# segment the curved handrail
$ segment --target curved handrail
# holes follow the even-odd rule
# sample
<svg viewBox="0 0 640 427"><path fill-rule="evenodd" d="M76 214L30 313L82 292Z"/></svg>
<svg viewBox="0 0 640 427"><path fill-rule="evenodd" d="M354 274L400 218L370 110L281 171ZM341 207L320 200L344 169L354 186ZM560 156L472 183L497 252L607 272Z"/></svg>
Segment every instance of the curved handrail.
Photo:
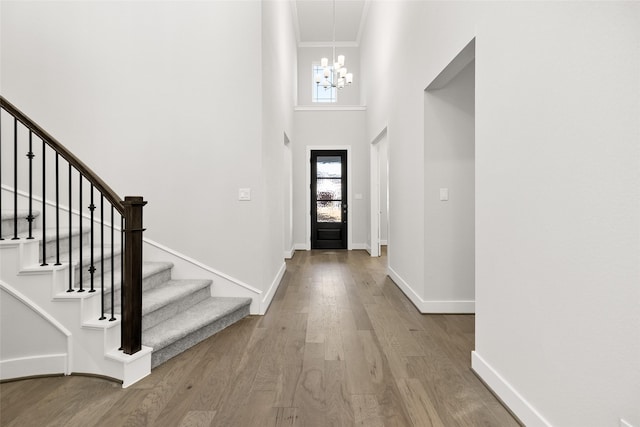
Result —
<svg viewBox="0 0 640 427"><path fill-rule="evenodd" d="M112 188L108 186L101 178L57 140L36 123L28 117L1 95L0 96L0 105L40 138L59 154L81 173L86 179L94 185L120 214L124 215L125 210L123 201Z"/></svg>

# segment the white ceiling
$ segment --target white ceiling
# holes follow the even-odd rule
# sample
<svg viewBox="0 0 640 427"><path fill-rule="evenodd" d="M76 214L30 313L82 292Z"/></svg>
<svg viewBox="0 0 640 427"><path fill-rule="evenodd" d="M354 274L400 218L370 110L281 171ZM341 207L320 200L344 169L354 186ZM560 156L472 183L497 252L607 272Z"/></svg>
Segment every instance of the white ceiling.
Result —
<svg viewBox="0 0 640 427"><path fill-rule="evenodd" d="M299 46L308 46L330 44L333 40L333 0L295 0L292 2ZM336 20L335 25L335 41L342 45L358 45L362 26L370 0L335 0L335 7Z"/></svg>

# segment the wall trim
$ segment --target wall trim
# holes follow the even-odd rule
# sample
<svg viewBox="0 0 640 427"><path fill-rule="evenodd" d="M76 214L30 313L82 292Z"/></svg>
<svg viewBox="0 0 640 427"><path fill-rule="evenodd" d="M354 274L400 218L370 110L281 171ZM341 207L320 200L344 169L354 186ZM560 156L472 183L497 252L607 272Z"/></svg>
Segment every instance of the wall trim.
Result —
<svg viewBox="0 0 640 427"><path fill-rule="evenodd" d="M286 264L287 263L283 262L280 268L268 290L265 295L261 301L259 314L264 315L268 309L279 286L283 278L286 271Z"/></svg>
<svg viewBox="0 0 640 427"><path fill-rule="evenodd" d="M389 266L388 269L388 275L392 280L404 293L422 314L475 314L475 301L463 300L438 301L436 300L423 300L405 280L401 278L395 270Z"/></svg>
<svg viewBox="0 0 640 427"><path fill-rule="evenodd" d="M310 250L310 248L307 243L298 243L294 244L294 250L304 250L302 251Z"/></svg>
<svg viewBox="0 0 640 427"><path fill-rule="evenodd" d="M41 375L47 375L62 374L69 375L68 368L68 362L69 358L67 354L48 354L44 355L30 356L4 360L0 361L0 380L23 378Z"/></svg>
<svg viewBox="0 0 640 427"><path fill-rule="evenodd" d="M329 41L318 41L306 42L298 41L298 47L303 48L329 47L359 47L359 41L337 41L333 42Z"/></svg>
<svg viewBox="0 0 640 427"><path fill-rule="evenodd" d="M366 111L367 107L363 105L359 106L355 105L351 106L347 105L333 105L329 106L295 106L293 111Z"/></svg>
<svg viewBox="0 0 640 427"><path fill-rule="evenodd" d="M370 246L365 243L352 243L350 249L351 250L365 250L370 251Z"/></svg>
<svg viewBox="0 0 640 427"><path fill-rule="evenodd" d="M227 280L258 295L262 294L262 291L238 279L232 277L214 268L204 264L186 255L165 246L148 238L143 238L143 242L148 244L169 254L187 262L204 270Z"/></svg>
<svg viewBox="0 0 640 427"><path fill-rule="evenodd" d="M523 424L529 427L551 427L551 424L521 395L488 363L481 357L477 351L472 351L472 369L480 378L485 384Z"/></svg>
<svg viewBox="0 0 640 427"><path fill-rule="evenodd" d="M292 259L294 255L296 249L296 245L294 244L293 244L290 249L284 251L284 255L283 253L285 259Z"/></svg>

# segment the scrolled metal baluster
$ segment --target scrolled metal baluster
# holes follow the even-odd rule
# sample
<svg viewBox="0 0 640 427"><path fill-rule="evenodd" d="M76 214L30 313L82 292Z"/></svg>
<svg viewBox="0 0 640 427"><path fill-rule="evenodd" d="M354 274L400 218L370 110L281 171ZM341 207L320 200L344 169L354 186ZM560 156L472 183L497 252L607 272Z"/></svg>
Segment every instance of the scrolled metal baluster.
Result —
<svg viewBox="0 0 640 427"><path fill-rule="evenodd" d="M90 202L89 208L90 212L90 264L91 264L89 269L90 275L90 293L95 292L94 281L94 274L96 270L94 263L94 212L96 208L94 204L94 187L91 183Z"/></svg>
<svg viewBox="0 0 640 427"><path fill-rule="evenodd" d="M33 234L33 222L35 218L33 215L33 165L32 165L35 154L33 153L32 142L33 133L30 129L29 134L29 152L27 153L27 157L29 160L29 213L27 217L27 220L29 224L29 233L27 239L31 240L34 239Z"/></svg>

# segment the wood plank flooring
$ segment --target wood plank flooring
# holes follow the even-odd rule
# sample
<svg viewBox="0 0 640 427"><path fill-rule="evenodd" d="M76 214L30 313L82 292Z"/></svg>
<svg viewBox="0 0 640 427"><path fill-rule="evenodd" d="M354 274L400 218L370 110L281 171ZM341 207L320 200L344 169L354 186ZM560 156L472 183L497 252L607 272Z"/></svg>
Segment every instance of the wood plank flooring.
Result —
<svg viewBox="0 0 640 427"><path fill-rule="evenodd" d="M0 425L8 427L19 426L190 426L420 426L517 426L519 425L470 370L470 353L474 347L474 315L421 315L385 273L386 258L370 258L365 251L299 251L287 264L287 272L267 315L248 317L153 370L151 375L128 389L108 380L81 376L38 378L0 384Z"/></svg>

